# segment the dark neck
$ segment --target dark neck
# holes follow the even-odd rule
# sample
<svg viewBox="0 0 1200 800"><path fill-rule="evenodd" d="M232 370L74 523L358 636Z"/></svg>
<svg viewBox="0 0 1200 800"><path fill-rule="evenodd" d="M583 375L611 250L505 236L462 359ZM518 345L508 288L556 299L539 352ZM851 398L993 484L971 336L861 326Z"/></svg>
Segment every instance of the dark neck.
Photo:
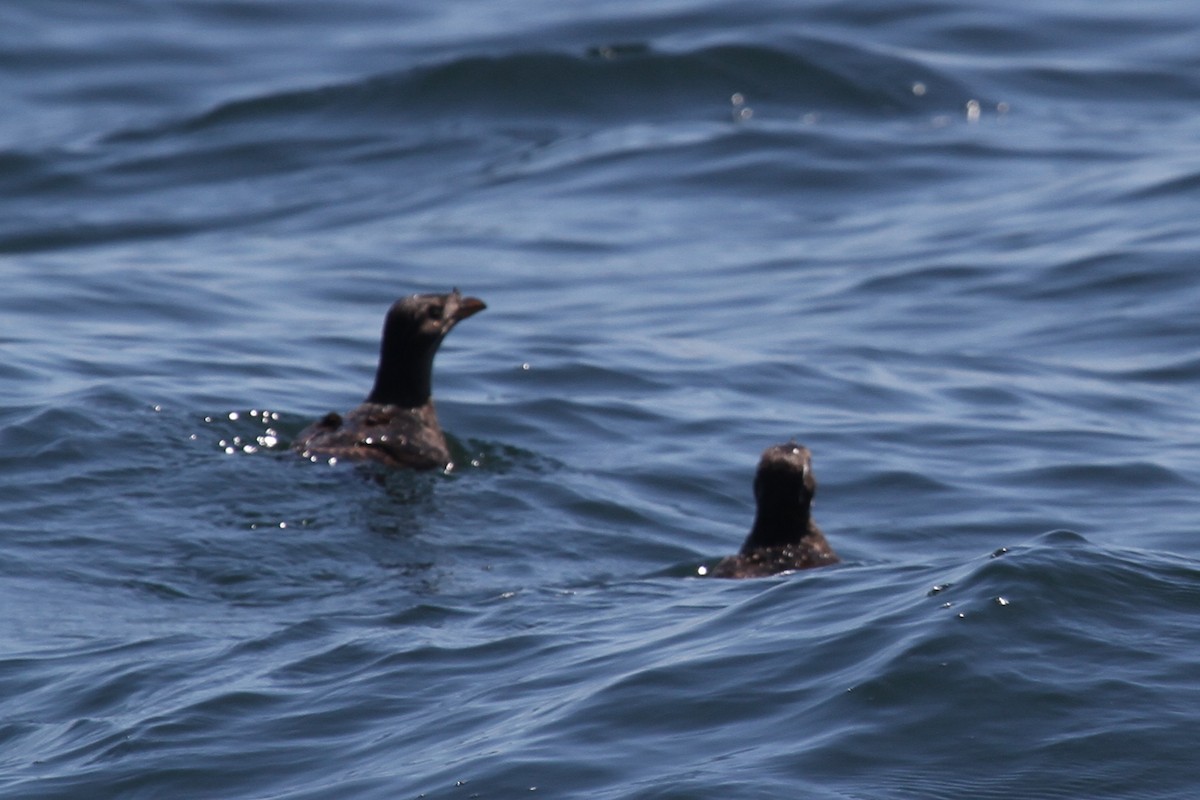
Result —
<svg viewBox="0 0 1200 800"><path fill-rule="evenodd" d="M408 346L388 344L389 338L385 337L374 386L366 402L416 408L426 404L431 396L431 376L433 359L437 349L436 344L430 348L426 342L408 340Z"/></svg>
<svg viewBox="0 0 1200 800"><path fill-rule="evenodd" d="M789 509L773 508L766 513L761 509L757 512L754 524L742 547L743 555L758 549L796 544L806 536L818 530L812 520L808 508L796 508Z"/></svg>

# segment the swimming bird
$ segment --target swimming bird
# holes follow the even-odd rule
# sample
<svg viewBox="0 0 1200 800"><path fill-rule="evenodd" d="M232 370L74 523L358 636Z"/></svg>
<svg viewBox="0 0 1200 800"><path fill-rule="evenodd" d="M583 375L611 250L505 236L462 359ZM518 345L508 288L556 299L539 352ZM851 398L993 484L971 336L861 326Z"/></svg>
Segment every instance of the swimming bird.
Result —
<svg viewBox="0 0 1200 800"><path fill-rule="evenodd" d="M816 487L809 450L794 442L768 447L761 457L754 482L754 491L757 507L754 523L738 554L723 558L710 572L713 577L742 578L767 576L782 572L816 567L837 563L839 559L811 517L811 505Z"/></svg>
<svg viewBox="0 0 1200 800"><path fill-rule="evenodd" d="M442 340L458 322L487 308L482 301L473 297L464 297L455 289L447 294L416 294L397 300L390 308L383 327L380 356L373 388L365 401L344 416L332 411L303 430L291 447L312 460L322 457L376 462L393 467L423 469L445 467L450 461L450 452L438 419L431 394L431 376L433 361Z"/></svg>

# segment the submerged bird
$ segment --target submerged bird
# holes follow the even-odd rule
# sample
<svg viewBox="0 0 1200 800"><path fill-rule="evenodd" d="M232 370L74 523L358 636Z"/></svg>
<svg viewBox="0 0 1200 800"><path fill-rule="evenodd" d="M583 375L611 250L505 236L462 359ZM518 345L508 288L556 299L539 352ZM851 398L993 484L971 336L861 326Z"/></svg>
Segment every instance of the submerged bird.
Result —
<svg viewBox="0 0 1200 800"><path fill-rule="evenodd" d="M713 577L740 578L758 577L837 563L838 558L811 517L811 503L816 489L809 449L793 442L767 447L761 458L754 482L754 490L757 506L754 523L738 554L723 559L710 571Z"/></svg>
<svg viewBox="0 0 1200 800"><path fill-rule="evenodd" d="M383 329L380 356L374 386L365 401L344 416L332 412L302 430L292 447L308 458L326 457L377 462L388 466L421 469L445 467L451 460L448 445L439 423L431 395L431 375L433 360L444 337L460 321L486 308L480 299L462 296L457 289L448 294L415 294L396 301L388 312Z"/></svg>

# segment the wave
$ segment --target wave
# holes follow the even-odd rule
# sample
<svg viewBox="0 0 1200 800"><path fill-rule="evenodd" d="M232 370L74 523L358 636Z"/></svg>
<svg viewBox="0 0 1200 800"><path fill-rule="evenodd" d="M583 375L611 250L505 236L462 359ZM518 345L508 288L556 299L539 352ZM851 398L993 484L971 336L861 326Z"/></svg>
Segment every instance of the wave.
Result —
<svg viewBox="0 0 1200 800"><path fill-rule="evenodd" d="M369 116L423 122L448 116L496 120L561 118L582 120L679 119L731 120L759 106L790 117L812 110L865 114L914 112L928 108L930 98L944 97L943 107L959 107L967 95L962 85L910 59L813 39L788 48L747 44L722 44L681 52L660 51L643 44L593 47L583 53L521 52L495 56L470 56L342 84L269 94L225 103L199 115L157 128L117 132L108 138L117 142L204 131L226 126L261 123L275 118L314 115L336 118ZM731 100L740 94L743 106Z"/></svg>

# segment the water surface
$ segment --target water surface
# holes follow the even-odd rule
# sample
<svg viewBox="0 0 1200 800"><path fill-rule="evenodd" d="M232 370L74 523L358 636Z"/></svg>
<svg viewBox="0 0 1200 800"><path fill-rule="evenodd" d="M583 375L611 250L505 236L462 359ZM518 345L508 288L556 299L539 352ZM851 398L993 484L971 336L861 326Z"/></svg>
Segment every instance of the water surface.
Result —
<svg viewBox="0 0 1200 800"><path fill-rule="evenodd" d="M1124 9L1026 3L624 3L287 4L61 0L0 10L0 275L0 604L0 786L6 797L239 798L514 797L659 798L1191 797L1198 782L1195 612L1200 281L1194 276L1200 155L1195 9L1175 0ZM438 359L435 392L456 456L448 474L398 474L298 460L286 445L314 416L355 405L370 388L383 313L398 295L454 287L486 299L490 309L455 329ZM819 489L816 516L844 563L808 573L738 583L699 578L700 568L737 549L753 515L750 481L760 451L792 437L812 448Z"/></svg>

